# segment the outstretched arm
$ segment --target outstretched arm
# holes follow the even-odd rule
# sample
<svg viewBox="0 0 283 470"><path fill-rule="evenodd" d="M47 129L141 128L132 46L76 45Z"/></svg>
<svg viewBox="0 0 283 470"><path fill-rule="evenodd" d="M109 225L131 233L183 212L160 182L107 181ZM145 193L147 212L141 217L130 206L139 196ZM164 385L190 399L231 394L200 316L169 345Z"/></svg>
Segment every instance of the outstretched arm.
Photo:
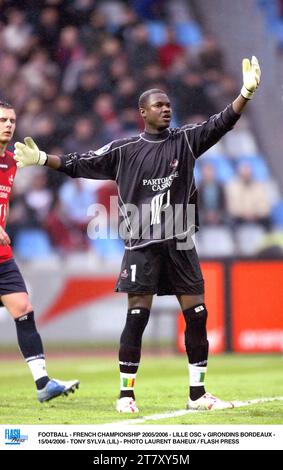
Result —
<svg viewBox="0 0 283 470"><path fill-rule="evenodd" d="M59 169L61 165L61 161L60 157L56 155L52 155L48 154L47 157L47 159L45 165L50 168L53 169Z"/></svg>
<svg viewBox="0 0 283 470"><path fill-rule="evenodd" d="M210 117L207 121L197 125L187 127L189 140L193 151L194 157L197 158L203 153L218 142L226 133L232 129L240 117L242 111L246 105L247 102L252 98L253 94L258 86L260 81L260 68L257 60L253 55L251 62L247 59L243 59L243 84L240 95L220 113Z"/></svg>
<svg viewBox="0 0 283 470"><path fill-rule="evenodd" d="M115 141L114 141L95 151L91 150L85 153L81 154L75 152L63 156L49 155L39 149L31 137L26 137L24 140L25 143L17 142L15 145L15 158L18 168L35 165L44 165L52 169L60 171L74 178L105 179L115 180L119 166L121 141ZM124 138L122 141L124 143Z"/></svg>
<svg viewBox="0 0 283 470"><path fill-rule="evenodd" d="M243 85L241 90L241 94L233 101L232 105L234 112L240 115L247 103L252 97L258 86L260 82L261 72L259 64L257 58L253 55L251 61L247 58L243 59L242 65L243 77Z"/></svg>
<svg viewBox="0 0 283 470"><path fill-rule="evenodd" d="M40 151L39 149L31 137L26 137L24 140L25 143L17 142L15 145L15 158L18 167L22 167L34 165L45 165L52 169L56 169L60 168L61 164L61 158L55 155L47 155L44 151Z"/></svg>

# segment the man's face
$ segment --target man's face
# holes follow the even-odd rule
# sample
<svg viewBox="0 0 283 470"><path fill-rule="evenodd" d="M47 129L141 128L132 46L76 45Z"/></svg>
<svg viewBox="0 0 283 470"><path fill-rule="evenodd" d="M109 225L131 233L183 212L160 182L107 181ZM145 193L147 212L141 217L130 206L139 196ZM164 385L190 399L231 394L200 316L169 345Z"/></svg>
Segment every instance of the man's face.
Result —
<svg viewBox="0 0 283 470"><path fill-rule="evenodd" d="M154 129L161 131L169 127L172 116L172 110L171 105L169 99L167 95L162 93L154 93L148 97L145 107L140 108L140 112L146 124Z"/></svg>
<svg viewBox="0 0 283 470"><path fill-rule="evenodd" d="M6 144L10 142L13 136L15 130L16 124L16 115L14 110L13 109L9 109L3 108L0 107L0 143L5 145Z"/></svg>

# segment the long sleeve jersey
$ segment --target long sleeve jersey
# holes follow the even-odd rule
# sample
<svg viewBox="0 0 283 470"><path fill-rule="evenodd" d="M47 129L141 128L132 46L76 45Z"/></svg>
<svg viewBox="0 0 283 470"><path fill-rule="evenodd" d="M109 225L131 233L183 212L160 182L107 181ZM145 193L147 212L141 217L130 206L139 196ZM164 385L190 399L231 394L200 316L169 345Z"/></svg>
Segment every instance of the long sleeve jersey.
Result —
<svg viewBox="0 0 283 470"><path fill-rule="evenodd" d="M126 249L138 249L152 243L157 243L173 237L182 237L198 225L197 194L193 172L196 159L203 153L219 141L224 134L233 128L240 116L234 112L231 104L220 113L212 116L206 121L200 124L188 124L178 128L169 128L157 134L145 132L137 136L116 140L97 150L91 150L83 154L73 153L61 156L61 164L59 171L63 172L72 177L80 177L92 179L102 179L116 180L119 198L118 202L121 218L121 222L124 226L122 231Z"/></svg>

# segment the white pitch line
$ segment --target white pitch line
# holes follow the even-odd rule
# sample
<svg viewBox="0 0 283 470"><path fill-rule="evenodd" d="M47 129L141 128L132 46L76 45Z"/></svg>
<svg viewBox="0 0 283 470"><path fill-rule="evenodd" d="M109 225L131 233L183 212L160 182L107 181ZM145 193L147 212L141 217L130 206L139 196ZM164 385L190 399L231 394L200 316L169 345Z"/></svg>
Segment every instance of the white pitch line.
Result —
<svg viewBox="0 0 283 470"><path fill-rule="evenodd" d="M208 411L188 410L177 410L177 411L159 414L157 414L141 417L113 422L111 423L105 423L104 425L110 426L131 425L140 424L149 421L156 421L168 418L173 418L193 413L193 414L201 412L202 413ZM245 401L232 401L234 408L249 406L255 404L271 402L279 400L283 402L283 395L278 397L274 397L254 399L249 400ZM218 410L211 410L214 411L220 411ZM232 410L233 408L229 409Z"/></svg>

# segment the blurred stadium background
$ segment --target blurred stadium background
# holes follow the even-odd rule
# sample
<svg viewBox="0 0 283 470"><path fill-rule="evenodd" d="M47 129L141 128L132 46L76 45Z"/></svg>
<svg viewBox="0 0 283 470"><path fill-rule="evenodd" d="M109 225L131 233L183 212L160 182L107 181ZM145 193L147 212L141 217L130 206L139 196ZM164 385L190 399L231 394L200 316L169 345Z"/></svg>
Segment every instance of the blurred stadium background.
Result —
<svg viewBox="0 0 283 470"><path fill-rule="evenodd" d="M210 314L209 333L212 352L234 351L243 352L283 352L283 288L283 158L282 105L283 87L283 2L279 0L239 0L235 2L219 0L39 0L0 0L0 97L16 106L18 117L15 141L31 135L42 149L57 154L95 149L114 139L142 132L142 123L137 111L137 98L144 89L158 87L166 90L172 99L175 110L173 125L201 121L219 111L236 97L241 87L241 59L257 55L262 68L262 83L252 103L234 130L199 160L196 170L201 212L201 229L196 241L206 280L208 305ZM88 208L95 201L109 206L109 197L117 194L113 183L69 179L58 173L39 168L19 170L14 186L7 232L11 236L15 256L26 279L47 351L52 348L78 350L116 350L126 312L125 296L112 293L123 252L123 245L117 240L92 240L87 236ZM152 351L182 350L182 320L178 318L178 305L174 297L155 298L150 322L143 341ZM0 310L0 348L16 348L14 325L4 308Z"/></svg>

